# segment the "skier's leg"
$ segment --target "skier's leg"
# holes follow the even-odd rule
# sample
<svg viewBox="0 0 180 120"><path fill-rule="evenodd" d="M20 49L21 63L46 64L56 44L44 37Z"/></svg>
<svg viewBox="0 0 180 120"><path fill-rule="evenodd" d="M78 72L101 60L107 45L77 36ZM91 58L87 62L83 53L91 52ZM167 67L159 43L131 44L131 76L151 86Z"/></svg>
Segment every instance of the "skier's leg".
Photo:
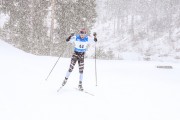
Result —
<svg viewBox="0 0 180 120"><path fill-rule="evenodd" d="M77 55L74 53L72 56L70 65L69 69L66 74L66 78L68 78L73 70L75 65L77 61Z"/></svg>
<svg viewBox="0 0 180 120"><path fill-rule="evenodd" d="M79 56L78 62L79 68L79 74L80 72L79 80L82 81L83 80L83 76L84 64L84 54L80 55Z"/></svg>
<svg viewBox="0 0 180 120"><path fill-rule="evenodd" d="M84 54L82 55L80 55L78 60L79 70L80 75L79 78L79 86L78 86L80 90L83 90L82 83L83 77L84 63Z"/></svg>
<svg viewBox="0 0 180 120"><path fill-rule="evenodd" d="M63 87L66 83L67 81L67 80L69 77L74 68L75 65L77 61L77 55L74 53L72 56L70 65L69 69L66 74L65 78L62 84Z"/></svg>

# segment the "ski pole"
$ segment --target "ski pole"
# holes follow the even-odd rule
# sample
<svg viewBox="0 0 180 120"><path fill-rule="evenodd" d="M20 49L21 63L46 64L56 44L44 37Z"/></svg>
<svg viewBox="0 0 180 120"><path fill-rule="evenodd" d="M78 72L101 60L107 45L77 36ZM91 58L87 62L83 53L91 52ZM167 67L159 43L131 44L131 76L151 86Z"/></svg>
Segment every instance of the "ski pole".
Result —
<svg viewBox="0 0 180 120"><path fill-rule="evenodd" d="M95 44L95 75L96 85L97 87L97 74L96 61L96 43ZM96 42L97 42L97 37L96 39L97 33L95 31L93 34L95 42Z"/></svg>
<svg viewBox="0 0 180 120"><path fill-rule="evenodd" d="M95 45L95 73L96 85L97 87L97 74L96 61L96 42Z"/></svg>
<svg viewBox="0 0 180 120"><path fill-rule="evenodd" d="M47 81L49 77L56 65L63 54L66 49L66 47L64 50L59 56L57 60L49 73L46 79L45 80Z"/></svg>

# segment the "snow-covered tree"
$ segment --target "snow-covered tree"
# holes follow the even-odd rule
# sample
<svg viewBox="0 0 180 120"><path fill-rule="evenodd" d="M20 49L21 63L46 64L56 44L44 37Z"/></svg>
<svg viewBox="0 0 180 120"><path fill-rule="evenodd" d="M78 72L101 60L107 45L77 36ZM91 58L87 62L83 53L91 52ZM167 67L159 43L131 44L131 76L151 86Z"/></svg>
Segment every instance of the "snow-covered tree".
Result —
<svg viewBox="0 0 180 120"><path fill-rule="evenodd" d="M65 39L73 32L78 33L80 29L84 28L88 30L86 31L90 31L92 27L95 22L96 15L95 6L96 8L95 0L64 0L62 1L57 1L55 8L55 17L57 25L55 29L55 38L56 44L61 44L61 47L57 46L56 50L59 51L62 49L64 50L65 44L62 43L65 43ZM66 56L70 56L72 51L72 47L68 45L65 52Z"/></svg>
<svg viewBox="0 0 180 120"><path fill-rule="evenodd" d="M65 39L69 36L71 32L77 33L81 28L86 28L89 32L95 22L96 15L95 6L96 8L95 0L14 0L16 1L8 0L2 0L1 3L0 11L4 13L9 15L9 20L4 29L7 33L6 35L8 39L7 41L13 44L17 47L34 54L43 55L58 55L65 51ZM71 54L70 47L68 47L65 54L67 55Z"/></svg>

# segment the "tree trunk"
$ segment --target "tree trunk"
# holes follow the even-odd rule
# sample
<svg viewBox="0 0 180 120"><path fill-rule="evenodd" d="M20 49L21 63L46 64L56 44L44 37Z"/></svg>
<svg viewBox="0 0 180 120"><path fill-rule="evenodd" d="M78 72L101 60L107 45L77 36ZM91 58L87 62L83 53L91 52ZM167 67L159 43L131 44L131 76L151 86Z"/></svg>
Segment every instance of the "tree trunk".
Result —
<svg viewBox="0 0 180 120"><path fill-rule="evenodd" d="M131 30L132 40L134 40L134 15L132 15L131 22Z"/></svg>
<svg viewBox="0 0 180 120"><path fill-rule="evenodd" d="M114 16L114 36L116 36L116 18Z"/></svg>
<svg viewBox="0 0 180 120"><path fill-rule="evenodd" d="M50 51L50 55L52 55L53 48L53 44L54 40L53 40L54 26L54 11L55 7L54 9L55 5L54 2L55 4L55 0L51 0L51 23L50 36L50 42L51 40L50 45L51 43Z"/></svg>

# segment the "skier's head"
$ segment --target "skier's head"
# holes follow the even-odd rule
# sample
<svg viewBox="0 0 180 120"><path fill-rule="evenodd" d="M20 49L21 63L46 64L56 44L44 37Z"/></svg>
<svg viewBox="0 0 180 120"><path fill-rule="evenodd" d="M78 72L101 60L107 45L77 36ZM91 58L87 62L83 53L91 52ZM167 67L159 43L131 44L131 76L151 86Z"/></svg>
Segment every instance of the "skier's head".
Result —
<svg viewBox="0 0 180 120"><path fill-rule="evenodd" d="M84 28L82 29L81 29L79 33L81 38L84 38L86 34L86 30Z"/></svg>

